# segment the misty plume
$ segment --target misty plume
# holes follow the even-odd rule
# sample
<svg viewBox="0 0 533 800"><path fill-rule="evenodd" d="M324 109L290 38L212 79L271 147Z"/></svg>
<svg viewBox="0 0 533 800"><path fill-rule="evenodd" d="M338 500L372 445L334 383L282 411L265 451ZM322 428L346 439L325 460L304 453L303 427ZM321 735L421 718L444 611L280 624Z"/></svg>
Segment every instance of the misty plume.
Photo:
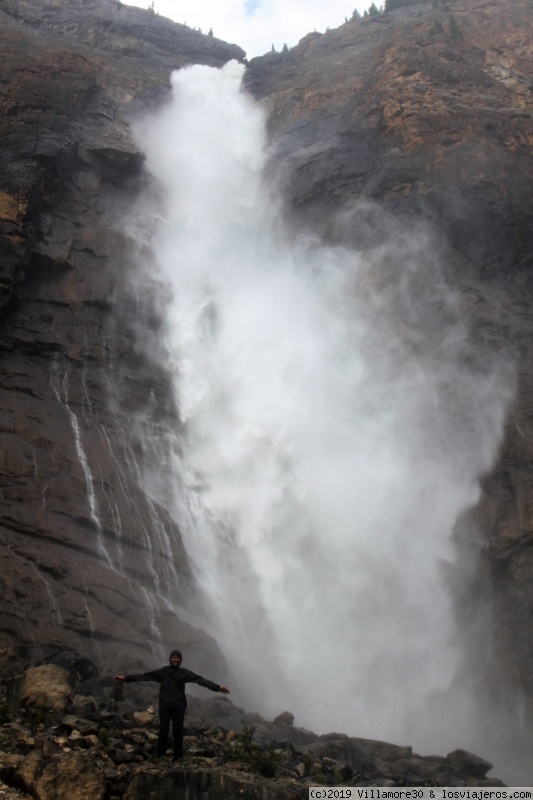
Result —
<svg viewBox="0 0 533 800"><path fill-rule="evenodd" d="M447 577L456 557L451 535L457 518L480 499L480 480L495 461L513 385L508 369L496 359L484 360L476 348L455 292L448 286L436 236L420 222L408 228L371 203L359 203L336 224L361 227L379 215L380 236L360 250L324 245L311 233L292 231L280 195L264 177L269 155L264 110L240 89L243 67L233 62L218 70L196 65L172 74L172 99L154 115L139 122L135 131L153 184L149 202L141 203L127 225L143 252L142 285L154 293L163 322L156 342L145 338L146 345L171 376L180 423L155 443L147 487L178 523L203 604L188 619L213 635L227 660L234 699L268 716L290 709L298 724L320 732L339 730L352 735L410 743L423 750L460 746L464 687L454 682L461 656L459 630ZM458 712L454 731L441 730L428 710L439 696Z"/></svg>

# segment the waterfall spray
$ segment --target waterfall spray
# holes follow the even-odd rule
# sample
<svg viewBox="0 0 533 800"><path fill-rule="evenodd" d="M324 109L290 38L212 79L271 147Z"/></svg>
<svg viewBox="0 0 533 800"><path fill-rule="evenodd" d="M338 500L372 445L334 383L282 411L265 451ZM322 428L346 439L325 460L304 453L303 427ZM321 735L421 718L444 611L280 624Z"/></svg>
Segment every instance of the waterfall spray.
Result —
<svg viewBox="0 0 533 800"><path fill-rule="evenodd" d="M431 234L422 227L406 232L395 222L384 242L365 253L325 246L312 237L286 232L281 203L263 178L267 154L264 113L240 88L243 67L233 62L219 70L197 66L174 73L172 101L153 119L142 122L137 132L150 171L162 188L160 207L153 214L154 279L166 286L164 349L183 423L173 436L173 469L160 476L155 463L151 483L180 525L193 570L206 600L202 623L216 639L228 660L236 696L268 716L291 709L298 723L322 732L333 729L361 736L443 747L428 711L428 701L449 689L458 661L456 627L445 569L455 558L450 538L456 517L479 499L479 477L494 463L508 397L497 368L476 363L455 295L446 285Z"/></svg>

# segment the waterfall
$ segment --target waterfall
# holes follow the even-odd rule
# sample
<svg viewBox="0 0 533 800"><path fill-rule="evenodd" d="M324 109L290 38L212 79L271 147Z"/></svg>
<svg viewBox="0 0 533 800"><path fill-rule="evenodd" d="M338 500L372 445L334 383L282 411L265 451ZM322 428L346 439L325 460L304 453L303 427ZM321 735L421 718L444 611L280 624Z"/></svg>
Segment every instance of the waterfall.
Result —
<svg viewBox="0 0 533 800"><path fill-rule="evenodd" d="M363 251L324 245L312 235L290 230L279 194L264 178L268 155L264 112L240 87L243 67L233 62L219 70L196 65L173 74L171 102L137 127L137 137L158 187L158 201L142 207L142 229L151 229L151 260L143 242L146 273L158 288L165 339L153 350L172 375L181 423L161 446L166 452L153 460L149 486L179 524L194 574L205 601L201 623L213 635L227 658L233 697L268 716L290 709L298 725L412 744L424 749L448 746L430 709L439 697L449 697L460 654L450 578L456 556L451 537L456 518L480 498L479 478L494 464L509 396L496 363L485 363L473 344L456 295L445 281L442 257L431 232L420 223L410 230L378 210L386 235ZM344 224L357 225L369 206L358 206ZM449 738L458 747L459 718ZM464 705L462 695L456 694L458 714Z"/></svg>

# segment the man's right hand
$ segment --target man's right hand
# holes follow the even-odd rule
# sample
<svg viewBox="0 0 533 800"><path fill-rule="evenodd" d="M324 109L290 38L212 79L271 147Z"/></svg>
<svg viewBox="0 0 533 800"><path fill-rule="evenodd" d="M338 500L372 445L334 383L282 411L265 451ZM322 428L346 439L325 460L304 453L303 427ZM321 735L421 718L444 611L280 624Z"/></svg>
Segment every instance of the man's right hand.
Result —
<svg viewBox="0 0 533 800"><path fill-rule="evenodd" d="M119 681L123 681L125 680L125 676L117 675L118 676L114 676L114 680Z"/></svg>

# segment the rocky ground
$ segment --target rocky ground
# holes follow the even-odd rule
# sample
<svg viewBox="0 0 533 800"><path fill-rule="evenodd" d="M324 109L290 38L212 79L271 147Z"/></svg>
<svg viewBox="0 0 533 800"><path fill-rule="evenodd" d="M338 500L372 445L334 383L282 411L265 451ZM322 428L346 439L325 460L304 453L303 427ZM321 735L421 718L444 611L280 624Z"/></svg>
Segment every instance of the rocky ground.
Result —
<svg viewBox="0 0 533 800"><path fill-rule="evenodd" d="M418 756L412 748L335 733L319 735L294 726L292 713L284 712L271 722L254 713L247 713L222 697L207 701L191 698L186 724L185 755L181 762L155 757L157 723L154 708L145 704L142 686L124 698L124 687L98 675L96 666L87 659L66 651L52 663L32 665L9 677L10 667L19 666L15 654L2 650L0 709L0 798L46 800L192 800L241 797L245 800L295 800L307 797L308 786L503 786L500 780L485 777L493 765L461 749L444 756Z"/></svg>

